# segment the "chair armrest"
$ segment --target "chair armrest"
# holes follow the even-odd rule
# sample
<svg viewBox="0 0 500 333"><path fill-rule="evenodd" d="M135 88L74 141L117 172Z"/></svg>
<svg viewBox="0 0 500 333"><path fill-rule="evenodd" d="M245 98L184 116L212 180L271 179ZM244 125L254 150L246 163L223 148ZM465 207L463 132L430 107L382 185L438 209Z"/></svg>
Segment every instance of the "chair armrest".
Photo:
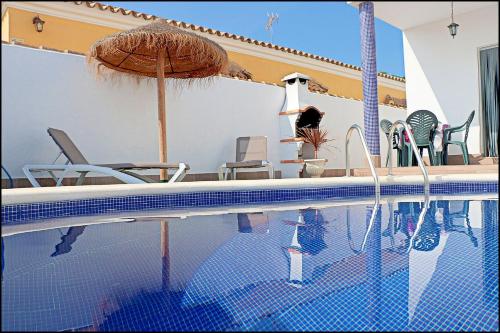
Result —
<svg viewBox="0 0 500 333"><path fill-rule="evenodd" d="M444 129L443 134L443 138L445 142L451 140L451 135L454 133L462 132L466 130L466 124L462 124L464 125L452 127Z"/></svg>
<svg viewBox="0 0 500 333"><path fill-rule="evenodd" d="M453 127L451 127L444 129L443 133L445 134L450 133L460 132L465 130L465 128L466 124L462 124L464 125Z"/></svg>

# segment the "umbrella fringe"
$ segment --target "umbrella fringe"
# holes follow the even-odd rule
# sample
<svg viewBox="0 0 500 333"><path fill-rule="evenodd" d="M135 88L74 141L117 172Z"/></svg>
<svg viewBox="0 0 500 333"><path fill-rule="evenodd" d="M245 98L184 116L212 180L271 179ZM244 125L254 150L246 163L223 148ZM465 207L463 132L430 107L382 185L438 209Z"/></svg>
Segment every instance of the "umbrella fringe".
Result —
<svg viewBox="0 0 500 333"><path fill-rule="evenodd" d="M217 44L202 36L173 27L169 23L164 20L157 20L155 23L127 31L119 32L101 39L92 45L87 56L87 61L90 65L93 60L97 60L107 65L115 70L125 72L126 69L114 67L113 64L103 62L103 58L116 56L118 60L123 57L127 53L121 50L136 50L140 47L141 54L145 52L151 55L140 55L146 60L141 60L139 56L134 56L132 51L133 62L141 62L145 65L149 65L156 61L155 56L160 49L166 49L169 58L182 58L183 61L199 64L199 69L184 74L172 71L172 73L165 73L165 77L175 77L200 78L219 73L226 68L228 63L227 54L223 48ZM148 73L136 73L138 75L157 76L152 71ZM167 69L170 63L166 64Z"/></svg>
<svg viewBox="0 0 500 333"><path fill-rule="evenodd" d="M88 67L89 71L94 77L95 81L105 81L110 83L113 85L127 82L136 85L146 84L147 85L156 85L157 77L141 76L137 74L123 72L117 71L107 67L95 59L90 59ZM167 87L179 92L184 89L195 87L203 89L209 88L218 76L208 76L210 77L196 78L165 78L166 80Z"/></svg>

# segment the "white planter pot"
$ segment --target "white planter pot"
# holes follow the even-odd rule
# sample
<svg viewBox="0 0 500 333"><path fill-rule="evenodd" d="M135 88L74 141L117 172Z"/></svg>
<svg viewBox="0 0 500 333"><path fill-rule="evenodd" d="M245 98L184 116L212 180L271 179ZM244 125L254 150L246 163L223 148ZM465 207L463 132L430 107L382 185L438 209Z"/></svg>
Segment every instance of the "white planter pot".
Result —
<svg viewBox="0 0 500 333"><path fill-rule="evenodd" d="M327 159L308 159L303 161L306 163L304 169L308 176L312 178L318 178L323 174L325 166L326 160Z"/></svg>

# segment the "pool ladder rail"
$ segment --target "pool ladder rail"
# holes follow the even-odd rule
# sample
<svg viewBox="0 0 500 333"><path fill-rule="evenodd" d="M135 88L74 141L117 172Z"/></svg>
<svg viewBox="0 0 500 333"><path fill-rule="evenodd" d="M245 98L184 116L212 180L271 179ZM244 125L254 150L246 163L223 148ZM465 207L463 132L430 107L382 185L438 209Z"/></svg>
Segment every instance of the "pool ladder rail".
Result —
<svg viewBox="0 0 500 333"><path fill-rule="evenodd" d="M380 207L380 183L370 154L368 150L366 140L361 127L355 123L347 130L345 147L346 165L345 171L346 177L350 177L350 165L349 161L350 157L348 148L351 136L353 131L357 131L360 137L365 155L368 161L371 173L375 183L375 203L373 207L369 224L364 236L363 242L359 250L355 249L350 236L349 209L347 213L348 233L349 244L352 250L357 254L365 251L367 241L375 220L375 218ZM388 138L388 147L392 147L392 139L396 130L399 126L403 126L409 138L410 143L417 160L420 169L424 178L424 204L418 220L416 228L411 238L406 252L410 253L416 238L419 233L430 203L430 187L428 174L422 159L418 151L414 137L408 124L404 121L398 120L391 126ZM388 169L388 176L392 176L392 149L388 149L389 164Z"/></svg>
<svg viewBox="0 0 500 333"><path fill-rule="evenodd" d="M350 177L350 158L349 149L348 149L351 136L353 131L357 131L360 137L365 155L368 161L371 173L375 183L375 194L380 196L380 185L376 171L371 158L363 132L360 126L355 124L348 129L346 136L345 150L346 166L346 177ZM420 169L424 178L424 195L430 195L430 187L428 174L421 156L418 152L417 146L413 135L408 124L405 121L399 120L394 122L390 129L388 137L388 147L391 147L392 139L397 128L401 126L405 129ZM388 176L392 176L392 150L388 149L388 156L389 160L388 171Z"/></svg>
<svg viewBox="0 0 500 333"><path fill-rule="evenodd" d="M414 137L408 124L405 121L399 120L394 122L390 129L388 137L388 147L391 147L394 134L396 130L399 126L403 126L407 134L414 154L417 160L420 169L424 178L424 195L429 197L430 193L430 186L429 181L428 174L421 156L418 152L418 149ZM388 156L389 160L388 171L388 176L392 176L392 149L388 149Z"/></svg>
<svg viewBox="0 0 500 333"><path fill-rule="evenodd" d="M373 179L374 177L375 189L375 195L378 201L380 194L380 185L379 181L370 153L369 153L365 137L362 129L359 125L355 124L349 128L346 135L345 150L345 155L346 165L345 169L346 177L350 177L350 160L349 149L348 149L352 132L355 131L358 133L361 140L364 152L369 164L370 169Z"/></svg>

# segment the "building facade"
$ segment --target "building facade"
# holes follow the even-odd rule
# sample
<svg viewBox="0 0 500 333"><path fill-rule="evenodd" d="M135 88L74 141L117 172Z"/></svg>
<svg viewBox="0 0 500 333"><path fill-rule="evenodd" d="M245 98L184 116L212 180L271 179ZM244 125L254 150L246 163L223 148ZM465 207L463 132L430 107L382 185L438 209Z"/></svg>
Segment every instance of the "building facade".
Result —
<svg viewBox="0 0 500 333"><path fill-rule="evenodd" d="M469 157L473 164L479 163L483 164L498 163L498 150L497 146L499 121L498 100L499 65L498 60L498 2L479 1L469 2L374 2L375 16L402 30L403 40L407 98L407 113L422 109L430 110L437 116L438 120L453 127L463 125L473 111L476 111L468 133L467 142ZM461 151L458 146L451 146L449 151L451 155L457 155L457 163L463 163ZM452 21L452 7L454 12L453 22L459 25L455 36L451 36L448 26ZM457 134L457 139L465 140L464 132ZM354 6L358 6L360 2L350 2Z"/></svg>
<svg viewBox="0 0 500 333"><path fill-rule="evenodd" d="M85 53L95 41L113 33L150 23L156 18L155 16L93 2L76 1L60 2L8 2L2 2L2 41L12 43ZM283 85L280 79L289 74L295 72L306 74L326 87L330 95L358 99L362 99L361 71L359 67L347 64L331 59L233 34L174 20L168 20L175 26L196 33L213 40L226 49L230 60L235 62L251 73L254 81ZM402 106L406 104L405 79L379 72L378 79L379 103ZM44 21L42 33L36 30L33 20L37 16Z"/></svg>

